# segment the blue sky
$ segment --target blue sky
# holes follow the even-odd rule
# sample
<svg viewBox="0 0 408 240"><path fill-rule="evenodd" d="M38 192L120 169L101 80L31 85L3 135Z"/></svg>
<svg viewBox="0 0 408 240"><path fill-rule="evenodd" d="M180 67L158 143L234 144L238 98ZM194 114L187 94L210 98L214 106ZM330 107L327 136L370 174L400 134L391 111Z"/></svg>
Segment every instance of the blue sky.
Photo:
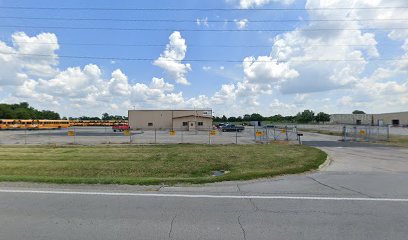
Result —
<svg viewBox="0 0 408 240"><path fill-rule="evenodd" d="M27 101L37 108L57 110L64 116L99 115L104 112L124 115L129 108L213 108L216 115L239 115L255 112L265 115L282 114L294 114L304 109L334 113L346 113L356 109L374 112L405 111L408 105L407 61L408 53L408 31L392 29L408 27L408 20L400 19L407 15L407 8L380 8L384 6L406 6L403 0L383 1L333 1L259 0L163 1L47 1L18 1L0 0L0 101L9 103ZM129 10L129 9L208 9L231 9L226 11L163 11ZM65 10L60 8L101 8L110 10ZM114 58L149 59L148 61L123 61ZM91 58L65 58L64 56L86 56ZM29 9L10 9L6 7L24 7ZM259 10L272 8L289 9L285 10ZM71 28L111 28L107 29L75 29ZM252 30L278 30L286 31L247 31ZM151 30L115 30L114 29L141 29ZM81 20L77 19L112 19L108 20ZM335 10L326 8L354 8ZM55 9L34 9L43 7ZM137 19L145 22L129 21ZM219 60L206 62L200 60Z"/></svg>

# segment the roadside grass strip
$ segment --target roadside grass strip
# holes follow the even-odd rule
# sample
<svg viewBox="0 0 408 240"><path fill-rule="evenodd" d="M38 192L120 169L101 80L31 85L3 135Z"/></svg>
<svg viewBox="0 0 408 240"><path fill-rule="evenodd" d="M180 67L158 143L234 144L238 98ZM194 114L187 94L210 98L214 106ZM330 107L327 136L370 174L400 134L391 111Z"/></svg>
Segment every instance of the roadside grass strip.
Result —
<svg viewBox="0 0 408 240"><path fill-rule="evenodd" d="M149 185L162 184L171 185L180 183L193 184L237 180L246 180L288 174L294 174L316 169L326 160L327 154L320 150L308 146L267 144L261 145L180 145L127 146L0 146L0 181L11 181L83 184L130 184ZM212 176L215 171L226 172L220 176Z"/></svg>

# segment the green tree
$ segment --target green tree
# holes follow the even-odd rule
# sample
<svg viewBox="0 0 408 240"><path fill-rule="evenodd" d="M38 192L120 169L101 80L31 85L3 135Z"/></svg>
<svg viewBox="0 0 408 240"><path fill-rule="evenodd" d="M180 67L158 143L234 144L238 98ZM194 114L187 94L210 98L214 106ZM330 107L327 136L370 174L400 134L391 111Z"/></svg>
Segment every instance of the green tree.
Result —
<svg viewBox="0 0 408 240"><path fill-rule="evenodd" d="M251 121L263 121L264 119L264 118L261 114L257 113L253 113L252 115L251 113L250 120Z"/></svg>
<svg viewBox="0 0 408 240"><path fill-rule="evenodd" d="M224 123L225 122L227 121L227 118L224 114L221 119Z"/></svg>
<svg viewBox="0 0 408 240"><path fill-rule="evenodd" d="M321 122L329 122L330 120L330 115L323 112L319 112L316 116L315 118L316 122L320 123Z"/></svg>
<svg viewBox="0 0 408 240"><path fill-rule="evenodd" d="M365 112L360 110L355 110L351 113L354 114L365 114Z"/></svg>
<svg viewBox="0 0 408 240"><path fill-rule="evenodd" d="M313 111L309 110L305 110L301 113L298 113L296 116L296 121L300 123L309 123L313 121L314 121L315 117L315 113Z"/></svg>
<svg viewBox="0 0 408 240"><path fill-rule="evenodd" d="M111 118L111 116L107 113L103 113L102 116L102 120L110 120Z"/></svg>
<svg viewBox="0 0 408 240"><path fill-rule="evenodd" d="M229 117L228 120L228 122L236 122L237 120L237 118L235 117Z"/></svg>
<svg viewBox="0 0 408 240"><path fill-rule="evenodd" d="M39 116L37 116L37 118L44 119L55 120L59 120L60 118L59 114L52 111L44 110L40 112Z"/></svg>
<svg viewBox="0 0 408 240"><path fill-rule="evenodd" d="M5 119L49 119L53 120L60 119L60 117L58 113L52 111L46 110L40 111L34 108L29 106L30 105L26 102L21 102L23 103L15 104L0 104L0 118Z"/></svg>
<svg viewBox="0 0 408 240"><path fill-rule="evenodd" d="M246 113L243 117L243 121L251 121L251 115L247 114Z"/></svg>
<svg viewBox="0 0 408 240"><path fill-rule="evenodd" d="M29 104L26 102L23 102L19 103L19 108L29 108Z"/></svg>

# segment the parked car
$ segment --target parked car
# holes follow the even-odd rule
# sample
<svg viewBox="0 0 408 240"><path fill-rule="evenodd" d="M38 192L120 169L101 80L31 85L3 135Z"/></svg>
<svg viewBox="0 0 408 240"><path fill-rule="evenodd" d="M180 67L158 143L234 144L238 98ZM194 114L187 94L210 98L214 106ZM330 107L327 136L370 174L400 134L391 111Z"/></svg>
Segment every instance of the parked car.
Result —
<svg viewBox="0 0 408 240"><path fill-rule="evenodd" d="M220 123L215 126L219 129L220 129L224 126L228 124L226 123Z"/></svg>
<svg viewBox="0 0 408 240"><path fill-rule="evenodd" d="M126 130L130 130L130 129L129 125L123 124L119 125L116 125L112 126L112 130L115 132L118 132L116 131L121 132Z"/></svg>
<svg viewBox="0 0 408 240"><path fill-rule="evenodd" d="M239 126L231 124L228 124L221 127L221 129L222 132L240 132L244 130L246 128L243 126Z"/></svg>

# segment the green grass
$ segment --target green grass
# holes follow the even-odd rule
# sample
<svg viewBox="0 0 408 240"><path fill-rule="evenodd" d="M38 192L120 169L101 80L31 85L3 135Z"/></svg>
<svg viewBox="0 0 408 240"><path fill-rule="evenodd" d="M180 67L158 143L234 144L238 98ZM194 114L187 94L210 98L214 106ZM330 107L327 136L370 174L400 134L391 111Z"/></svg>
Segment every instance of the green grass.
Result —
<svg viewBox="0 0 408 240"><path fill-rule="evenodd" d="M408 148L408 136L401 136L391 135L388 144L401 147L405 147Z"/></svg>
<svg viewBox="0 0 408 240"><path fill-rule="evenodd" d="M143 185L154 184L199 183L234 180L243 180L287 174L299 173L318 168L326 159L326 154L320 150L306 146L269 144L271 145L180 145L138 146L31 146L24 147L8 146L0 147L0 181L21 181L59 183L115 184L139 184ZM225 170L231 172L221 177L213 177L211 172L216 170Z"/></svg>

